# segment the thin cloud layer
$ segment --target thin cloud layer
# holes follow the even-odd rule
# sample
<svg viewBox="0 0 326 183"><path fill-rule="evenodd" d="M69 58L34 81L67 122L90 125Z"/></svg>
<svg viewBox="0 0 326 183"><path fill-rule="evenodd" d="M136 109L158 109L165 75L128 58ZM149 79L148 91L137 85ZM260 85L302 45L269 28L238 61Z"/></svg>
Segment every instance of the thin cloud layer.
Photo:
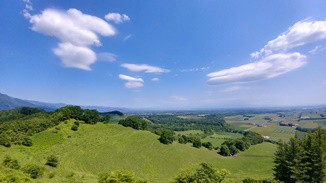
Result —
<svg viewBox="0 0 326 183"><path fill-rule="evenodd" d="M105 15L105 19L108 21L112 21L117 24L123 23L123 22L131 20L130 19L130 17L129 16L125 14L113 13L107 13L109 14Z"/></svg>
<svg viewBox="0 0 326 183"><path fill-rule="evenodd" d="M165 73L170 72L169 70L162 68L154 66L152 66L144 64L129 64L125 63L127 64L122 64L121 66L129 70L129 71L136 72L140 72L144 71L146 73Z"/></svg>
<svg viewBox="0 0 326 183"><path fill-rule="evenodd" d="M70 9L66 11L63 11L55 9L46 9L39 14L27 16L27 17L32 25L31 29L36 32L46 35L55 37L59 39L61 43L53 50L55 54L61 58L64 66L87 70L91 70L90 65L96 61L96 54L90 47L93 45L98 46L102 46L99 36L112 36L116 34L116 31L114 27L102 19L91 15L85 14L76 9Z"/></svg>
<svg viewBox="0 0 326 183"><path fill-rule="evenodd" d="M295 53L285 54L276 54L268 56L264 58L259 61L247 64L241 66L223 70L216 72L211 73L207 75L210 79L208 80L208 84L214 85L218 84L231 83L237 83L254 81L266 79L273 78L291 71L301 67L306 64L306 56L302 55L296 51Z"/></svg>
<svg viewBox="0 0 326 183"><path fill-rule="evenodd" d="M116 54L105 52L101 53L98 53L97 56L100 61L111 62L112 62L116 61L116 57L118 56L114 55Z"/></svg>
<svg viewBox="0 0 326 183"><path fill-rule="evenodd" d="M122 74L119 74L119 78L128 82L125 83L125 87L128 88L135 88L142 87L144 84L143 85L144 81L142 78L136 78Z"/></svg>
<svg viewBox="0 0 326 183"><path fill-rule="evenodd" d="M275 39L270 41L259 51L255 52L251 54L251 57L256 58L258 58L264 55L269 55L279 51L285 52L293 48L305 45L305 44L326 39L326 21L316 21L309 20L305 21L300 21L295 24L291 27L285 32L280 35Z"/></svg>

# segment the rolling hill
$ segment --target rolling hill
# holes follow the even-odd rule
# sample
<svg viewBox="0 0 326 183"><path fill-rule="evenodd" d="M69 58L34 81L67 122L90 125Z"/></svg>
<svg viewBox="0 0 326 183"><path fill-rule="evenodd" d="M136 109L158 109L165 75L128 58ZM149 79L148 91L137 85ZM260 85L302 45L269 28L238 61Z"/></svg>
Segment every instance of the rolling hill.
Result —
<svg viewBox="0 0 326 183"><path fill-rule="evenodd" d="M8 155L19 160L22 166L31 163L38 164L44 166L46 157L53 154L59 157L59 166L56 168L46 167L45 175L39 180L43 182L96 182L100 173L108 172L112 170L131 170L135 172L137 177L148 182L169 182L183 169L196 166L202 162L208 162L220 169L225 168L231 172L231 179L240 180L247 177L260 178L272 177L273 158L272 159L276 146L269 143L265 143L253 146L249 150L240 153L238 157L224 157L219 155L214 151L210 151L204 148L196 149L189 144L183 145L175 142L171 145L166 145L162 144L157 140L159 136L147 131L140 131L114 124L107 124L97 123L96 125L82 124L77 132L70 130L74 120L71 120L67 123L63 123L58 126L39 133L32 136L33 146L29 147L21 146L13 146L9 148L0 147L0 155ZM18 171L11 171L12 174L20 175ZM0 161L2 161L4 156L0 156ZM6 171L0 169L0 174ZM55 177L49 178L51 174Z"/></svg>

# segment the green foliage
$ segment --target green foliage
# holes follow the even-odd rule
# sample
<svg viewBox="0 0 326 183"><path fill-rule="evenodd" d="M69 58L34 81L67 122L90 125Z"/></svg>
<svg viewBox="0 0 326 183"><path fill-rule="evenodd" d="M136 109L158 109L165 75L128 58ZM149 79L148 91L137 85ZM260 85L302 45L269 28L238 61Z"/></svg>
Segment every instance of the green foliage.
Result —
<svg viewBox="0 0 326 183"><path fill-rule="evenodd" d="M149 127L153 129L165 128L174 131L198 130L201 130L208 133L212 131L224 131L229 128L222 116L213 114L202 117L197 119L189 118L181 118L176 115L168 115L164 114L164 115L157 114L155 115L147 115L143 117L147 119L152 122L150 123Z"/></svg>
<svg viewBox="0 0 326 183"><path fill-rule="evenodd" d="M100 175L99 178L99 183L136 183L136 180L135 173L131 171L114 170L116 171L112 171L107 174Z"/></svg>
<svg viewBox="0 0 326 183"><path fill-rule="evenodd" d="M0 133L0 145L2 145L6 147L10 147L11 145L11 140L9 136L5 133Z"/></svg>
<svg viewBox="0 0 326 183"><path fill-rule="evenodd" d="M240 152L239 151L235 146L236 145L232 145L228 147L230 151L231 156L232 155L234 155Z"/></svg>
<svg viewBox="0 0 326 183"><path fill-rule="evenodd" d="M0 124L7 121L11 121L21 119L27 116L32 115L38 113L45 113L45 111L37 108L23 107L19 108L7 110L4 110L0 111Z"/></svg>
<svg viewBox="0 0 326 183"><path fill-rule="evenodd" d="M77 119L82 119L83 115L83 109L79 106L68 105L66 106L56 110L53 115L55 119L57 119L59 121L64 121L70 119L74 119L79 120Z"/></svg>
<svg viewBox="0 0 326 183"><path fill-rule="evenodd" d="M216 169L211 165L204 163L202 163L200 168L196 169L195 172L188 171L184 172L183 172L178 176L175 178L174 183L191 183L189 182L198 183L220 183L230 174L227 170L223 169L219 171Z"/></svg>
<svg viewBox="0 0 326 183"><path fill-rule="evenodd" d="M46 165L53 167L57 167L59 162L58 157L54 155L51 155L47 157L47 160Z"/></svg>
<svg viewBox="0 0 326 183"><path fill-rule="evenodd" d="M26 165L23 169L23 172L29 175L31 178L36 179L42 177L44 173L44 168L40 166L32 164L28 164L30 165Z"/></svg>
<svg viewBox="0 0 326 183"><path fill-rule="evenodd" d="M295 138L290 139L289 143L279 142L278 148L276 152L274 161L275 165L274 172L275 179L285 182L311 182L320 183L325 181L326 159L326 131L319 128L314 133L306 135L303 139Z"/></svg>
<svg viewBox="0 0 326 183"><path fill-rule="evenodd" d="M108 123L110 121L111 117L109 114L106 114L101 117L101 122Z"/></svg>
<svg viewBox="0 0 326 183"><path fill-rule="evenodd" d="M223 145L222 145L220 149L220 150L219 154L223 156L230 156L230 151L228 147L229 146Z"/></svg>
<svg viewBox="0 0 326 183"><path fill-rule="evenodd" d="M10 158L11 157L7 156L4 158L2 165L3 163L3 166L8 167L6 168L17 169L15 170L20 169L20 164L19 166L18 160Z"/></svg>
<svg viewBox="0 0 326 183"><path fill-rule="evenodd" d="M7 146L7 147L11 145L12 144L20 145L22 144L26 146L32 146L32 141L28 138L34 134L45 130L58 124L57 123L54 119L53 121L51 117L48 113L35 113L37 114L30 115L18 120L10 121L5 122L0 124L0 145Z"/></svg>
<svg viewBox="0 0 326 183"><path fill-rule="evenodd" d="M198 148L200 148L202 146L201 139L199 138L197 138L193 140L193 147Z"/></svg>
<svg viewBox="0 0 326 183"><path fill-rule="evenodd" d="M211 150L213 149L213 146L211 142L205 142L201 144L203 145L201 146L203 146L208 149Z"/></svg>
<svg viewBox="0 0 326 183"><path fill-rule="evenodd" d="M30 138L29 137L25 137L22 142L22 145L27 146L29 147L33 145L33 144Z"/></svg>
<svg viewBox="0 0 326 183"><path fill-rule="evenodd" d="M188 141L188 139L186 135L182 135L178 136L178 142L182 144L186 144Z"/></svg>
<svg viewBox="0 0 326 183"><path fill-rule="evenodd" d="M78 125L74 124L71 128L71 130L76 131L78 130Z"/></svg>
<svg viewBox="0 0 326 183"><path fill-rule="evenodd" d="M147 121L145 121L145 120L141 118L143 117L135 116L129 116L125 119L121 119L118 123L126 127L131 127L138 130L143 130L147 129L147 125L148 125Z"/></svg>
<svg viewBox="0 0 326 183"><path fill-rule="evenodd" d="M173 131L167 129L163 129L160 136L159 141L164 144L169 144L173 143L174 140Z"/></svg>
<svg viewBox="0 0 326 183"><path fill-rule="evenodd" d="M93 110L87 109L84 111L83 117L82 115L82 119L86 122L85 123L91 124L95 124L100 121L101 116L100 115L98 111L97 110Z"/></svg>

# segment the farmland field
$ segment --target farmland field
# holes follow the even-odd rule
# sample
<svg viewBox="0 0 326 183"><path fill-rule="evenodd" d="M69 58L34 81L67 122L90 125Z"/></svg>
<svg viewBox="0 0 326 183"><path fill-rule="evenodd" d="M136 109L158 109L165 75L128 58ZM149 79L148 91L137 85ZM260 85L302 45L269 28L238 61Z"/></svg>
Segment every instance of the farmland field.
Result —
<svg viewBox="0 0 326 183"><path fill-rule="evenodd" d="M237 139L243 137L243 135L241 134L236 133L220 132L215 133L217 134L211 135L203 139L202 138L202 142L210 142L212 143L214 147L218 147L219 146L225 141L231 139Z"/></svg>

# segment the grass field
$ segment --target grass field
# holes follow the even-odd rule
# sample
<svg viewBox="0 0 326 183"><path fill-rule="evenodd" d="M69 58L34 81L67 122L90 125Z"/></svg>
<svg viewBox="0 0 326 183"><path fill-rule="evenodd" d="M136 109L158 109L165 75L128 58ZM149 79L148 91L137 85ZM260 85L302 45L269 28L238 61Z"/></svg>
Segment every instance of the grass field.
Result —
<svg viewBox="0 0 326 183"><path fill-rule="evenodd" d="M250 130L265 136L269 136L271 140L275 140L276 141L281 140L288 141L290 138L295 136L295 130L293 127L283 126L278 126L277 124L273 124L266 127L255 127L251 129Z"/></svg>
<svg viewBox="0 0 326 183"><path fill-rule="evenodd" d="M212 143L214 147L220 146L224 141L231 139L235 139L243 137L243 135L242 134L234 133L223 132L219 132L213 135L211 135L203 139L202 138L202 142L210 142Z"/></svg>
<svg viewBox="0 0 326 183"><path fill-rule="evenodd" d="M260 178L271 177L273 164L272 159L276 146L269 143L265 143L253 146L249 150L240 153L238 158L230 157L223 157L214 152L204 148L198 149L194 148L189 144L183 145L175 142L171 145L166 145L162 144L157 140L158 136L147 131L139 131L114 124L100 124L93 125L81 124L77 132L70 130L72 121L66 124L62 124L55 128L50 129L35 135L31 138L34 144L32 147L14 146L10 148L0 147L0 160L2 161L4 155L8 155L19 160L22 166L31 163L44 165L46 157L53 154L59 156L59 166L55 168L46 167L45 174L39 181L46 182L97 182L98 175L103 172L107 172L111 170L131 170L135 172L137 176L144 180L151 182L170 182L178 173L182 169L197 165L202 162L207 162L212 164L218 168L224 168L230 170L232 179L240 180L246 177ZM55 174L53 178L48 178L50 173Z"/></svg>

